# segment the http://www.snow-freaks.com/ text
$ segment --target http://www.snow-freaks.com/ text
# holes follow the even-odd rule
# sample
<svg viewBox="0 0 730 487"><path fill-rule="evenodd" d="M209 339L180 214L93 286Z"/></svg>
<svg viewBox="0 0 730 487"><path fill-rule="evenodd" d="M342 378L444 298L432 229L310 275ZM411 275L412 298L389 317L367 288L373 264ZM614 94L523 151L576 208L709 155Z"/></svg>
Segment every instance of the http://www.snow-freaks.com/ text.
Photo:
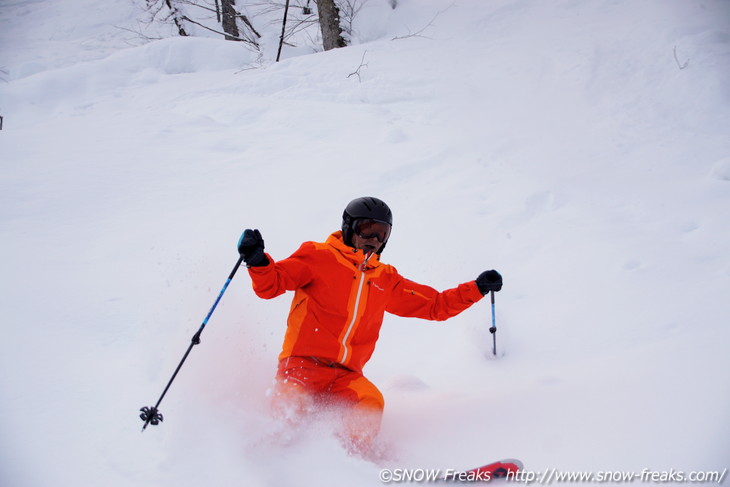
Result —
<svg viewBox="0 0 730 487"><path fill-rule="evenodd" d="M712 471L684 471L671 469L663 471L657 471L646 468L638 472L630 471L567 472L552 468L548 468L541 472L523 470L506 474L505 480L516 483L546 485L566 483L618 483L699 484L703 483L716 484L722 484L727 476L727 469ZM462 472L452 469L392 468L380 469L379 478L383 484L399 483L460 482L483 482L492 480L490 472Z"/></svg>

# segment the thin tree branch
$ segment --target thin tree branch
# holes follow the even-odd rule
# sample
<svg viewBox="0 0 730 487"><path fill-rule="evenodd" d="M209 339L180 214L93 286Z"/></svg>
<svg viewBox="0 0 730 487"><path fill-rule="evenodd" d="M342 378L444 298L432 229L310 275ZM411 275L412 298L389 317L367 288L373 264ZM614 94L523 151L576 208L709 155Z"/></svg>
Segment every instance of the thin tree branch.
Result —
<svg viewBox="0 0 730 487"><path fill-rule="evenodd" d="M450 9L450 8L454 6L454 2L451 5L440 11L435 14L433 18L429 22L429 23L422 28L416 32L403 36L397 36L391 39L394 40L400 40L413 37L429 38L420 34L433 25L433 22L443 13Z"/></svg>
<svg viewBox="0 0 730 487"><path fill-rule="evenodd" d="M261 38L261 34L258 33L249 20L246 15L244 15L238 14L237 17L242 19L242 20L258 38Z"/></svg>
<svg viewBox="0 0 730 487"><path fill-rule="evenodd" d="M685 69L688 65L690 61L688 58L686 62L680 64L677 53L677 48L675 44L673 51L674 57L674 58L680 70L681 70Z"/></svg>
<svg viewBox="0 0 730 487"><path fill-rule="evenodd" d="M251 40L239 37L235 37L220 31L213 29L191 19L186 16L183 16L182 19L199 26L214 33L222 35L237 41L239 41L250 44L258 50L259 46L256 42Z"/></svg>
<svg viewBox="0 0 730 487"><path fill-rule="evenodd" d="M347 78L349 78L355 74L358 78L359 82L361 82L360 70L362 67L366 67L369 65L366 63L364 63L365 56L367 52L368 51L364 51L361 60L361 62L358 68L353 72L348 75Z"/></svg>

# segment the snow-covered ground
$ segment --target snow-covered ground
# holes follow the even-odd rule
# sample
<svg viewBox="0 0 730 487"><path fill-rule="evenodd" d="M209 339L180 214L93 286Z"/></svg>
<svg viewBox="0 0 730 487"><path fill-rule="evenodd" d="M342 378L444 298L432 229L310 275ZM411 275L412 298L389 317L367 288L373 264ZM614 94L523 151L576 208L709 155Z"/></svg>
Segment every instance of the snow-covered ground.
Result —
<svg viewBox="0 0 730 487"><path fill-rule="evenodd" d="M339 226L343 206L354 197L374 194L394 209L394 231L382 259L410 278L444 290L494 267L503 273L506 285L496 298L498 358L491 357L491 309L487 299L443 324L387 316L376 353L365 371L387 397L381 441L390 448L393 468L465 468L503 457L519 457L531 472L722 470L730 465L730 4L725 0L554 0L399 0L396 10L385 0L370 0L356 20L352 47L318 54L301 47L285 47L283 62L272 63L277 25L265 27L263 57L236 43L205 37L141 41L139 2L82 0L14 0L0 4L0 221L2 334L0 341L0 486L378 486L380 467L345 454L324 424L313 428L287 448L265 441L274 424L265 410L290 298L263 301L254 297L246 271L236 276L161 407L166 421L142 433L137 409L154 404L237 259L235 244L244 227L258 227L275 259L286 257L305 240L322 240Z"/></svg>

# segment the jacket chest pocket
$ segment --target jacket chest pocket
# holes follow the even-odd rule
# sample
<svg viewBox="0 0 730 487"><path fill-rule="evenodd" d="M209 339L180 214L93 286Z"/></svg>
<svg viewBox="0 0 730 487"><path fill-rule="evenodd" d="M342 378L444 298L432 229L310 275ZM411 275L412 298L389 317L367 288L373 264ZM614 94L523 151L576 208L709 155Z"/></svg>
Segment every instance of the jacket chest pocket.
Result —
<svg viewBox="0 0 730 487"><path fill-rule="evenodd" d="M367 288L367 293L366 314L374 316L382 316L386 307L390 295L383 285L376 280L372 279L367 279L365 285Z"/></svg>

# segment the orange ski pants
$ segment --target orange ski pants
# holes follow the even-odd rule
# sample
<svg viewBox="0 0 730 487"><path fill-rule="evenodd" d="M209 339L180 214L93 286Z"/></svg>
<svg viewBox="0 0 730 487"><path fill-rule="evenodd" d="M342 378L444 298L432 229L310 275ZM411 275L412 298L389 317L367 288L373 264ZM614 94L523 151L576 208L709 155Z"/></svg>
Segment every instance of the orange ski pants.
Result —
<svg viewBox="0 0 730 487"><path fill-rule="evenodd" d="M362 452L370 447L379 430L384 406L384 399L378 388L361 374L327 360L314 357L290 357L282 359L279 363L274 391L272 407L275 415L295 428L306 415L322 410L336 410L342 419L343 438L348 448L355 452Z"/></svg>

